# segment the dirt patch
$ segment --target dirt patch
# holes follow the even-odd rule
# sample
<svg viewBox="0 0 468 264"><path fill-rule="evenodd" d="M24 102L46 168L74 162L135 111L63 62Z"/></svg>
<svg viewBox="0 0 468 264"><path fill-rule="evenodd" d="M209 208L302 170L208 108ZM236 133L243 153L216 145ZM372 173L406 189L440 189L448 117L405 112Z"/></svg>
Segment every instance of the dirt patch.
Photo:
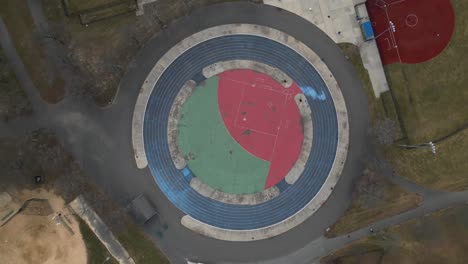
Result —
<svg viewBox="0 0 468 264"><path fill-rule="evenodd" d="M54 214L48 214L49 209L41 203L34 202L26 207L23 213L18 215L4 226L8 226L12 223L19 222L18 232L37 222L41 226L32 229L23 240L8 239L4 241L4 237L12 236L16 231L6 231L0 226L0 264L32 263L86 263L86 253L82 254L83 243L73 244L74 239L69 242L64 242L65 237L84 237L86 244L84 251L88 250L88 263L102 263L109 254L92 232L86 225L80 229L79 225L73 216L69 214L68 210L62 209L64 202L69 202L80 194L84 196L91 207L95 210L116 236L124 235L132 227L141 236L141 231L135 227L124 210L109 196L93 184L93 180L85 175L79 166L58 141L54 134L47 130L42 129L33 131L21 136L5 138L0 138L0 168L1 174L0 191L8 191L13 198L14 203L23 205L30 198L47 199ZM131 236L127 238L131 246L135 244L139 248L126 248L131 252L136 252L138 263L154 263L150 258L145 262L140 261L143 257L156 255L162 259L166 259L150 240L141 241L139 237ZM38 185L34 183L34 175L42 175L45 181ZM51 243L42 243L43 237L58 241ZM4 258L5 252L16 250L8 259ZM21 254L22 252L36 252L32 253ZM62 215L57 218L58 211ZM87 228L87 232L79 231ZM25 189L29 191L14 191ZM41 262L37 259L47 259ZM105 263L115 263L110 260ZM66 245L65 249L59 245ZM57 221L62 223L56 226ZM38 241L32 238L39 237ZM48 216L36 216L39 214ZM51 229L53 227L61 230ZM73 250L69 250L69 245ZM31 262L31 258L36 260Z"/></svg>
<svg viewBox="0 0 468 264"><path fill-rule="evenodd" d="M79 226L77 221L69 215L67 225L75 232L72 235L62 224L58 224L54 219L55 213L45 216L26 214L21 213L16 216L0 229L0 236L2 239L0 249L1 263L10 264L36 263L59 264L65 263L76 264L86 263L87 259L86 247L79 231ZM54 212L67 212L64 208L64 201L56 195L43 189L32 191L27 190L20 192L13 192L12 195L15 200L25 201L31 198L40 198L48 200Z"/></svg>

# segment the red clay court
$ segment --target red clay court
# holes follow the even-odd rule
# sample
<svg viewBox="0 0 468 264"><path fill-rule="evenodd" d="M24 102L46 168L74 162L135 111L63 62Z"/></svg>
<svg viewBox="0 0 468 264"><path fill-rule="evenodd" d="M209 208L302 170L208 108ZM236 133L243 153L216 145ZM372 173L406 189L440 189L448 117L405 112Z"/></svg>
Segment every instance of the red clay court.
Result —
<svg viewBox="0 0 468 264"><path fill-rule="evenodd" d="M368 12L372 23L383 64L402 63L407 63L411 64L423 62L431 59L441 53L448 44L454 31L455 20L453 9L449 0L368 0L367 3Z"/></svg>
<svg viewBox="0 0 468 264"><path fill-rule="evenodd" d="M290 88L285 88L269 76L249 70L234 70L225 72L219 75L218 101L220 113L227 128L232 137L247 151L257 157L270 162L270 167L265 185L265 189L273 186L284 178L298 159L301 150L303 139L303 132L299 110L294 99L295 95L302 93L299 87L294 83Z"/></svg>

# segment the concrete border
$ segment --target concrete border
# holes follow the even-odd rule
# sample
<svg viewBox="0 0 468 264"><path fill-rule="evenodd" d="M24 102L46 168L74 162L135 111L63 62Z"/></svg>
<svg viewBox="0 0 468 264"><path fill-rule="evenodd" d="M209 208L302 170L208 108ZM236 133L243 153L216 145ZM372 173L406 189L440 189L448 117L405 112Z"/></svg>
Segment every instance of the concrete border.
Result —
<svg viewBox="0 0 468 264"><path fill-rule="evenodd" d="M180 55L196 44L218 37L236 34L243 34L261 36L286 45L300 54L316 69L327 86L331 95L336 109L338 126L338 140L336 156L331 170L327 179L315 197L302 209L290 217L276 224L263 228L251 230L237 230L221 229L201 222L187 215L181 219L182 225L200 234L221 240L234 241L251 241L269 238L285 232L300 224L313 214L327 200L340 177L345 163L349 146L349 128L346 104L337 82L327 66L316 53L304 44L288 34L269 27L250 24L226 24L205 29L186 38L171 48L155 65L144 82L139 94L133 115L132 138L136 161L139 168L145 168L148 164L144 150L143 123L147 102L157 81L167 67Z"/></svg>
<svg viewBox="0 0 468 264"><path fill-rule="evenodd" d="M213 64L206 67L202 71L204 76L208 79L223 72L236 69L248 69L265 74L271 77L285 88L290 88L294 81L285 73L281 70L263 63L250 60L230 60ZM230 204L249 205L253 205L265 202L279 195L279 189L274 187L252 194L230 194L214 189L207 185L197 178L190 182L192 188L202 195L211 199ZM310 107L304 94L297 94L295 98L302 120L304 137L300 154L297 161L285 177L286 182L293 185L303 172L311 150L313 141L312 116ZM177 139L178 124L180 116L180 110L183 105L190 96L197 85L193 80L189 80L182 88L179 92L171 108L168 124L168 142L170 154L176 168L183 169L187 164L183 154L179 149Z"/></svg>
<svg viewBox="0 0 468 264"><path fill-rule="evenodd" d="M242 194L238 195L232 194L228 194L218 190L216 190L207 185L197 178L195 178L190 182L190 186L199 193L204 196L223 203L243 205L253 205L262 203L277 197L280 193L279 189L275 186L254 194ZM312 148L313 136L313 126L311 110L306 98L304 94L297 94L295 100L299 110L302 119L304 136L302 147L297 161L285 177L285 181L289 184L294 184L301 175L304 170Z"/></svg>
<svg viewBox="0 0 468 264"><path fill-rule="evenodd" d="M69 203L70 208L86 223L96 236L107 249L112 256L121 264L135 264L135 262L130 256L126 250L116 238L106 225L92 208L87 203L83 196L79 195L79 196Z"/></svg>
<svg viewBox="0 0 468 264"><path fill-rule="evenodd" d="M301 115L301 119L303 130L303 136L304 134L303 142L299 156L295 163L291 169L285 177L285 181L289 184L293 184L297 181L304 170L312 149L313 137L313 130L312 113L306 97L304 94L297 94L294 98L298 107L299 111Z"/></svg>
<svg viewBox="0 0 468 264"><path fill-rule="evenodd" d="M280 190L275 186L259 192L251 194L230 194L214 189L202 182L199 178L196 177L191 180L190 184L191 188L192 188L200 194L211 199L225 203L229 204L246 205L254 205L266 202L276 197L280 194Z"/></svg>
<svg viewBox="0 0 468 264"><path fill-rule="evenodd" d="M213 76L217 75L221 73L229 70L242 69L249 69L261 73L265 74L269 76L284 87L284 88L288 88L292 85L293 81L289 76L280 69L271 66L263 63L251 60L230 60L228 61L221 61L208 66L203 69L202 73L207 79Z"/></svg>
<svg viewBox="0 0 468 264"><path fill-rule="evenodd" d="M180 151L177 138L178 130L178 125L180 118L180 111L183 105L187 100L193 92L197 85L195 81L189 79L184 85L177 95L173 104L172 104L169 116L167 132L167 136L170 155L176 168L180 170L187 166L187 163L182 152Z"/></svg>

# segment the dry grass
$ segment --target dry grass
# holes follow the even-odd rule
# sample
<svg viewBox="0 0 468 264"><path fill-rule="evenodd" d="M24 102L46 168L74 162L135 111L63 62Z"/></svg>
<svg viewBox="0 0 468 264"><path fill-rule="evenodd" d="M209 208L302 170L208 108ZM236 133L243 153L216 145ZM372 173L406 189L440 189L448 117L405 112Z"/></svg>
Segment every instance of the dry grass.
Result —
<svg viewBox="0 0 468 264"><path fill-rule="evenodd" d="M110 18L93 23L86 26L81 25L78 17L66 17L60 0L42 0L44 12L54 30L54 34L60 36L64 36L65 44L71 63L77 68L83 79L85 84L81 87L77 87L73 93L80 94L86 94L92 96L97 104L101 106L105 106L111 103L118 89L120 79L125 71L128 64L147 40L160 30L160 26L157 21L149 16L143 16L137 17L134 13L130 13ZM80 3L84 5L91 3Z"/></svg>
<svg viewBox="0 0 468 264"><path fill-rule="evenodd" d="M394 226L369 238L362 239L334 252L335 253L322 259L322 263L338 263L342 264L355 263L371 264L378 263L415 263L434 264L447 263L454 264L461 263L466 263L468 259L468 224L468 206L465 205L442 210L431 215L408 221L400 225ZM372 262L371 258L377 252L381 252L381 256L378 262Z"/></svg>
<svg viewBox="0 0 468 264"><path fill-rule="evenodd" d="M367 226L372 223L380 220L406 211L416 207L422 202L422 197L416 194L407 192L401 187L394 184L385 179L374 165L370 164L355 187L352 203L344 215L332 226L330 231L325 236L332 237L343 235Z"/></svg>
<svg viewBox="0 0 468 264"><path fill-rule="evenodd" d="M455 32L449 45L439 56L425 63L409 65L397 64L386 66L387 76L397 104L410 143L418 144L428 142L444 136L468 123L468 90L465 85L468 81L468 76L465 72L468 68L468 41L468 0L452 0L456 16ZM466 173L468 169L468 151L468 131L464 131L443 142L437 143L437 155L433 156L428 148L408 150L395 147L383 147L387 159L391 162L398 174L420 184L430 188L453 191L468 189L468 178ZM356 67L367 91L371 91L368 87L368 78L354 47L340 45ZM374 124L377 120L382 118L381 103L373 98L368 92L370 109Z"/></svg>
<svg viewBox="0 0 468 264"><path fill-rule="evenodd" d="M5 23L12 38L18 53L22 60L30 76L40 93L43 99L50 103L55 103L60 101L64 96L64 90L63 81L60 76L53 69L48 63L38 35L35 34L35 27L32 18L25 0L19 0L15 1L0 1L0 13Z"/></svg>
<svg viewBox="0 0 468 264"><path fill-rule="evenodd" d="M32 108L24 90L21 87L2 49L0 47L0 120L3 120L7 121L22 116L26 116L31 114Z"/></svg>
<svg viewBox="0 0 468 264"><path fill-rule="evenodd" d="M464 124L468 123L468 89L466 89L468 64L468 41L468 0L451 0L456 18L454 34L447 48L437 57L427 62L413 65L393 64L386 67L387 77L398 103L410 142L415 143L427 142L445 135L459 128Z"/></svg>
<svg viewBox="0 0 468 264"><path fill-rule="evenodd" d="M401 175L417 183L430 188L451 191L460 191L468 188L468 177L467 173L468 169L468 129L448 139L437 144L437 154L434 156L428 148L424 148L408 150L395 147L388 147L386 150L386 155L399 175Z"/></svg>

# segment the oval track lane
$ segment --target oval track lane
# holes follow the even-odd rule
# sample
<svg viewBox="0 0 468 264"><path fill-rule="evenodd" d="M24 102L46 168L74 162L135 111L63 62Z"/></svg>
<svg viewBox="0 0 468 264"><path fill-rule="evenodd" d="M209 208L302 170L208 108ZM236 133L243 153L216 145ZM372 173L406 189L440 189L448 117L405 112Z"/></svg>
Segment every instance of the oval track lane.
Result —
<svg viewBox="0 0 468 264"><path fill-rule="evenodd" d="M234 230L245 230L261 228L275 224L291 216L306 206L319 190L326 179L333 164L336 152L338 130L336 113L332 99L325 84L313 66L299 54L285 45L263 37L248 35L232 35L215 38L201 43L191 48L175 60L166 70L157 82L148 102L145 116L144 131L145 148L150 169L158 185L172 203L185 213L200 221L216 227ZM177 170L174 166L169 153L167 142L167 128L168 118L171 106L179 90L187 80L193 79L205 67L220 61L237 59L258 61L280 69L293 78L300 87L308 86L325 93L327 100L321 102L308 96L308 102L312 111L314 132L312 151L303 174L296 183L288 188L276 198L261 204L251 206L227 204L212 200L199 194L195 190L191 189L189 179L183 176L181 171Z"/></svg>

